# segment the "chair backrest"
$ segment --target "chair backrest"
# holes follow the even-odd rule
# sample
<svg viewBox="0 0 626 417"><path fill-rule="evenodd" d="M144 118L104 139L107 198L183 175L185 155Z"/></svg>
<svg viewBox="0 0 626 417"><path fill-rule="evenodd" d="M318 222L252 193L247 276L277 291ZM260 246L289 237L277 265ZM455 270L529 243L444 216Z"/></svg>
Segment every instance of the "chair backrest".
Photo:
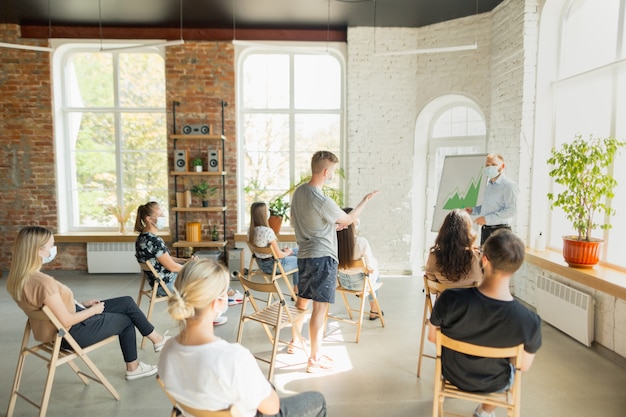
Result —
<svg viewBox="0 0 626 417"><path fill-rule="evenodd" d="M369 275L369 270L366 262L364 257L354 260L352 260L347 268L338 268L338 271L344 272L348 270L360 269L365 275Z"/></svg>
<svg viewBox="0 0 626 417"><path fill-rule="evenodd" d="M453 339L443 334L439 328L436 332L436 348L435 389L433 405L433 416L443 416L443 401L445 397L471 401L478 403L485 403L507 408L507 416L520 416L521 390L521 379L522 373L521 369L523 354L523 344L501 348L481 346ZM446 381L442 374L442 351L444 347L451 350L468 355L485 358L492 358L509 359L511 364L515 367L514 382L504 391L492 393L469 392L463 391Z"/></svg>
<svg viewBox="0 0 626 417"><path fill-rule="evenodd" d="M164 384L159 375L155 378L168 398L172 404L174 408L172 415L176 415L174 410L178 409L182 409L186 414L195 417L240 417L240 414L236 406L232 405L230 408L222 410L214 411L196 409L192 407L188 406L177 401L166 388Z"/></svg>
<svg viewBox="0 0 626 417"><path fill-rule="evenodd" d="M159 285L166 293L168 297L172 296L171 292L163 280L161 276L154 267L151 262L147 261L148 262L139 262L139 265L145 278L148 279L147 275L148 271L155 279L154 283Z"/></svg>
<svg viewBox="0 0 626 417"><path fill-rule="evenodd" d="M455 283L448 284L442 283L428 279L426 275L423 276L424 282L424 288L426 293L426 297L427 305L429 312L431 313L434 306L434 302L436 297L446 290L452 288L469 288L476 287L479 283L476 281L471 282L460 285Z"/></svg>

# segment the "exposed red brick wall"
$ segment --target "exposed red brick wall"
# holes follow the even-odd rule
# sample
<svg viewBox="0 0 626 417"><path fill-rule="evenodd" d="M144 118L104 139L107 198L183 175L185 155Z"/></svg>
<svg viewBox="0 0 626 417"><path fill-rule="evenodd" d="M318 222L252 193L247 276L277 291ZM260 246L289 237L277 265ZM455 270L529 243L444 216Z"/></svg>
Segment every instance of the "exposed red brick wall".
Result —
<svg viewBox="0 0 626 417"><path fill-rule="evenodd" d="M0 48L0 270L8 270L15 236L22 227L32 224L39 224L58 232L52 104L51 53ZM183 120L188 123L209 122L217 132L221 132L221 99L229 103L225 110L226 159L225 168L227 172L227 237L231 239L237 227L236 205L237 201L235 174L236 169L234 52L231 44L224 42L189 42L184 45L168 48L166 52L167 103L169 117L168 130L172 132L172 100L182 103L177 109L177 130ZM86 245L81 243L58 245L57 260L47 265L48 269L87 270ZM19 26L0 24L0 37L2 41L47 46L45 41L38 40L24 40L19 37ZM169 141L170 159L169 171L172 171L172 141ZM175 195L173 189L170 195L170 206L175 206ZM213 218L212 223L222 224L221 214ZM206 155L207 146L203 144L201 148ZM208 228L205 216L205 233Z"/></svg>

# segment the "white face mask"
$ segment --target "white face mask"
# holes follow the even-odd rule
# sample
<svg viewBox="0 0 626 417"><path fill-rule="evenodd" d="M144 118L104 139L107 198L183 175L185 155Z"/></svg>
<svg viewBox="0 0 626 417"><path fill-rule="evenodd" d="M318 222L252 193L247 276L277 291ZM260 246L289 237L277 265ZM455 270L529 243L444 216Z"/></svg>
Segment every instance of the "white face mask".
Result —
<svg viewBox="0 0 626 417"><path fill-rule="evenodd" d="M360 221L358 218L354 223L354 229L358 231L360 227Z"/></svg>
<svg viewBox="0 0 626 417"><path fill-rule="evenodd" d="M497 177L500 174L498 170L498 166L487 166L484 171L485 171L485 175L490 179Z"/></svg>
<svg viewBox="0 0 626 417"><path fill-rule="evenodd" d="M56 246L52 246L49 251L51 251L50 252L49 256L45 257L42 258L42 262L45 264L50 263L55 257L57 253L57 248Z"/></svg>
<svg viewBox="0 0 626 417"><path fill-rule="evenodd" d="M219 299L225 300L225 306L223 310L216 313L218 313L216 317L219 317L226 313L229 307L228 304L228 298L226 297L219 297Z"/></svg>
<svg viewBox="0 0 626 417"><path fill-rule="evenodd" d="M155 226L157 229L161 229L165 227L167 225L167 221L166 217L162 216L161 217L157 217L157 222L156 220Z"/></svg>

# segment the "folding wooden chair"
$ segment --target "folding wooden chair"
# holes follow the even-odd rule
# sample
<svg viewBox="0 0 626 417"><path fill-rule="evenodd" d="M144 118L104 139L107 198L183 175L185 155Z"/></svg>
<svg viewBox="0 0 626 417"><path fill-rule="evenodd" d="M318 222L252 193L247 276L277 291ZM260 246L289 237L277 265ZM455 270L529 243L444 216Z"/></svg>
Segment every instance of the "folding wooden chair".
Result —
<svg viewBox="0 0 626 417"><path fill-rule="evenodd" d="M438 329L436 335L436 352L435 385L432 417L444 417L443 405L445 398L453 398L475 402L489 404L507 409L507 417L519 417L521 401L521 379L522 373L521 369L523 352L523 344L504 348L497 348L480 346L452 339L444 335ZM469 355L487 358L506 358L511 360L511 364L515 367L514 381L507 390L497 393L471 393L460 390L445 379L442 374L441 356L443 347L452 350ZM444 415L461 416L447 412Z"/></svg>
<svg viewBox="0 0 626 417"><path fill-rule="evenodd" d="M423 356L424 357L435 359L435 356L425 353L424 352L425 339L427 326L430 324L430 316L432 313L436 297L448 288L469 288L477 286L479 282L473 282L466 285L455 285L443 284L436 281L430 280L425 275L423 276L424 282L424 291L426 296L424 306L422 325L419 354L418 359L417 377L420 377Z"/></svg>
<svg viewBox="0 0 626 417"><path fill-rule="evenodd" d="M284 296L289 296L293 299L296 300L296 295L293 289L293 285L289 278L291 274L298 272L298 268L287 271L285 271L273 247L258 247L253 245L249 242L247 242L249 248L251 252L251 257L248 272L248 277L252 279L255 276L261 276L267 282L271 282L281 278L283 279L288 289L287 293L283 292ZM259 266L255 252L267 254L271 256L274 261L271 274L265 273ZM254 265L256 262L256 268Z"/></svg>
<svg viewBox="0 0 626 417"><path fill-rule="evenodd" d="M280 332L283 328L291 326L296 330L296 341L306 353L306 350L302 336L298 330L295 323L307 314L307 310L301 310L293 306L288 306L277 282L273 281L267 283L255 282L245 277L241 274L238 274L244 293L239 326L237 336L237 342L241 343L243 335L244 324L248 321L254 321L260 323L263 327L272 345L272 349L270 359L266 359L258 354L254 354L256 359L269 364L268 380L272 380L275 364L275 359L279 343L288 345L290 343L280 340ZM271 301L263 308L260 308L256 301L264 298L257 298L254 294L267 294L267 299ZM249 303L252 308L252 312L247 314L247 307ZM276 297L276 301L272 301L272 297ZM273 333L269 330L273 328Z"/></svg>
<svg viewBox="0 0 626 417"><path fill-rule="evenodd" d="M16 402L18 396L39 409L39 416L42 417L46 415L55 373L57 367L67 363L81 380L87 385L90 379L104 385L115 399L119 401L120 397L115 389L86 354L106 344L117 340L117 336L112 336L99 342L82 349L48 307L44 306L41 310L27 313L28 317L25 328L18 361L17 368L8 406L7 417L12 417L15 410ZM32 355L47 362L48 371L40 404L34 401L19 391L26 357ZM38 343L29 346L31 331L31 320L46 320L51 322L58 331L53 341ZM93 374L83 372L73 361L80 358ZM71 346L71 350L62 348L61 344L64 339Z"/></svg>
<svg viewBox="0 0 626 417"><path fill-rule="evenodd" d="M167 301L172 294L160 275L154 268L150 262L138 262L142 271L142 280L141 280L139 292L137 300L137 304L139 308L143 297L148 298L149 302L148 310L146 315L146 319L150 320L155 304L163 301ZM160 287L168 296L158 296L157 292ZM150 280L147 273L151 273L154 278L154 285L150 285ZM143 336L140 347L143 349L147 337Z"/></svg>
<svg viewBox="0 0 626 417"><path fill-rule="evenodd" d="M181 403L174 398L165 386L158 374L156 377L157 381L172 404L173 406L171 413L171 417L183 416L182 412L195 417L240 417L240 414L236 406L232 405L229 409L214 411L202 410L191 407Z"/></svg>
<svg viewBox="0 0 626 417"><path fill-rule="evenodd" d="M330 319L354 325L357 327L356 344L360 339L363 316L365 312L365 306L370 294L373 298L376 306L382 328L385 326L383 313L375 292L384 284L380 282L375 283L371 282L367 265L365 259L363 258L357 260L352 261L348 268L344 270L339 269L340 272L347 272L354 273L354 269L360 269L364 275L363 286L360 290L351 290L343 287L338 278L336 289L342 296L349 318L341 317L331 314L327 309L326 320ZM357 296L360 302L358 309L353 308L349 302L348 295ZM358 315L356 317L352 316L354 312Z"/></svg>

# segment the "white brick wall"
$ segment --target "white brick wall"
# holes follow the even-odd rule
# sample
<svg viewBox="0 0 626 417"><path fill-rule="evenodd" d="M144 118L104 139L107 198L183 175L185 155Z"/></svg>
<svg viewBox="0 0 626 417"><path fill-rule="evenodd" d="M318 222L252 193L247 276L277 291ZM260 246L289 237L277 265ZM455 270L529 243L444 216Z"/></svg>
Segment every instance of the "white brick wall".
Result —
<svg viewBox="0 0 626 417"><path fill-rule="evenodd" d="M369 239L382 270L391 273L413 272L420 275L424 261L424 207L426 152L426 136L416 136L416 121L424 107L434 99L448 94L461 94L475 101L485 115L488 128L488 149L502 153L507 157L508 173L516 182L520 176L520 149L530 152L521 137L532 136L532 100L522 104L522 94L534 92L524 85L531 82L535 60L525 64L523 34L533 27L527 20L523 2L511 0L503 3L491 13L474 16L417 29L357 27L348 29L347 91L348 115L346 170L348 187L347 204L355 206L364 194L374 189L384 191L366 209L362 217L361 233ZM475 51L399 56L373 56L377 52L471 44L475 41L479 44ZM517 226L525 231L527 227L527 206L521 206ZM528 202L529 167L524 166L523 200ZM522 135L522 124L528 131ZM536 37L537 29L529 35Z"/></svg>

